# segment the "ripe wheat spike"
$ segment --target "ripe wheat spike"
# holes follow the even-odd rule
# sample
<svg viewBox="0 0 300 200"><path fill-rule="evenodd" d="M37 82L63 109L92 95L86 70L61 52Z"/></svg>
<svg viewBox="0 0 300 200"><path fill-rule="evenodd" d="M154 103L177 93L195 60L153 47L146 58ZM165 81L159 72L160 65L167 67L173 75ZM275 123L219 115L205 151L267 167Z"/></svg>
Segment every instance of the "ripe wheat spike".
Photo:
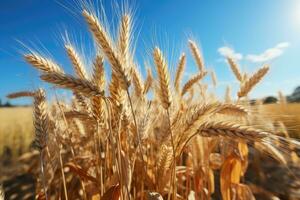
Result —
<svg viewBox="0 0 300 200"><path fill-rule="evenodd" d="M153 52L153 55L156 66L156 69L159 81L159 95L162 105L165 109L168 109L171 104L172 100L171 97L170 80L170 76L168 70L167 62L164 57L161 51L158 47L156 47Z"/></svg>
<svg viewBox="0 0 300 200"><path fill-rule="evenodd" d="M242 84L238 93L238 97L240 98L246 96L259 81L266 75L269 70L269 66L267 65L265 65L256 72L247 80Z"/></svg>

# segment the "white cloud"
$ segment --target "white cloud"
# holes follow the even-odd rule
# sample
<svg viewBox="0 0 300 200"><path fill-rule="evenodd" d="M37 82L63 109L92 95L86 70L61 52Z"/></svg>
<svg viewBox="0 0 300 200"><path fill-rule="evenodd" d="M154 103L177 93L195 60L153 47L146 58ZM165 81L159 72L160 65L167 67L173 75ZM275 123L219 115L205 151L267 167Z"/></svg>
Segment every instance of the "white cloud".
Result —
<svg viewBox="0 0 300 200"><path fill-rule="evenodd" d="M218 51L221 55L225 57L229 57L235 60L241 60L243 57L244 56L240 53L235 52L235 50L229 47L225 46L221 47L218 50Z"/></svg>
<svg viewBox="0 0 300 200"><path fill-rule="evenodd" d="M251 62L257 63L262 62L266 62L274 59L278 57L283 54L286 48L289 47L289 43L287 42L283 42L278 44L274 47L272 48L270 48L266 50L262 53L257 55L253 54L248 54L246 57L247 60Z"/></svg>

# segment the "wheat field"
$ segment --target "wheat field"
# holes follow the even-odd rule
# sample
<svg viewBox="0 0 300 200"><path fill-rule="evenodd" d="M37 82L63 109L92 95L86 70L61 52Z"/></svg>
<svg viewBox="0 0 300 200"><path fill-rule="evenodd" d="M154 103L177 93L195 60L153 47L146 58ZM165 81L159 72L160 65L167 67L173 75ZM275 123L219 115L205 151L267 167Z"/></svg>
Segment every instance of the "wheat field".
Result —
<svg viewBox="0 0 300 200"><path fill-rule="evenodd" d="M294 103L284 105L274 104L264 105L262 109L262 114L266 116L267 116L275 121L280 121L284 123L287 128L289 133L292 137L299 138L300 138L300 104Z"/></svg>
<svg viewBox="0 0 300 200"><path fill-rule="evenodd" d="M0 154L1 156L5 145L14 151L13 152L14 157L28 151L31 142L34 136L33 126L33 122L32 107L18 107L14 108L0 108L0 118L1 122L0 127Z"/></svg>
<svg viewBox="0 0 300 200"><path fill-rule="evenodd" d="M24 168L24 172L33 174L36 181L35 195L37 199L107 199L116 200L145 199L149 200L218 199L229 200L233 199L248 200L259 199L262 195L266 199L275 199L283 196L293 200L299 198L296 179L299 163L297 152L300 146L298 141L290 137L288 131L297 129L298 118L292 117L286 120L280 116L297 114L299 105L281 102L277 105L252 105L247 97L263 79L270 69L269 64L264 64L251 74L241 70L237 61L230 57L226 58L230 68L239 84L239 90L234 94L230 94L228 89L224 98L220 99L208 89L208 83L217 88L216 73L208 70L203 56L198 44L192 40L187 41L188 52L183 52L178 57L176 72L173 78L166 54L158 44L151 48L151 67L142 66L147 73L144 77L135 56L132 44L133 19L131 14L124 11L120 17L116 33L110 32L100 17L88 9L82 9L82 15L96 45L95 55L89 58L80 55L72 42L66 41L65 48L66 54L74 70L73 74L67 74L58 62L32 50L24 53L24 60L30 65L40 72L40 79L50 84L56 90L60 89L69 90L73 95L67 99L47 100L47 91L41 88L33 91L23 91L10 93L7 98L33 98L32 108L20 108L18 117L14 115L14 110L0 110L4 117L10 113L11 118L4 126L12 123L14 133L34 129L33 146L35 150L23 155L18 161L29 167ZM188 53L190 54L197 72L186 81L182 79L186 69ZM269 180L278 176L288 177L286 185L280 185L281 190L275 190ZM4 140L14 146L16 135L7 132ZM270 166L277 169L288 169L295 175L291 177L287 170L282 173L272 174L275 170L267 170ZM29 145L31 138L29 131L26 138L20 139ZM94 71L88 72L85 63L92 63ZM212 76L211 83L203 82L208 75ZM0 130L10 130L8 126ZM29 118L33 112L33 121Z"/></svg>

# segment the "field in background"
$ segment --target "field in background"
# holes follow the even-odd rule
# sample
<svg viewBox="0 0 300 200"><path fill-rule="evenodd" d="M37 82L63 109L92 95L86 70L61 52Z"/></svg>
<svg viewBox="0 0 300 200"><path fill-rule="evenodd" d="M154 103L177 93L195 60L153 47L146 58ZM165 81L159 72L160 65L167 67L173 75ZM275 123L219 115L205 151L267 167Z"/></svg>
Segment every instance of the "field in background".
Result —
<svg viewBox="0 0 300 200"><path fill-rule="evenodd" d="M20 154L28 149L32 140L33 136L33 131L32 112L32 108L28 107L19 107L17 108L1 108L0 111L0 154L1 156L5 146L6 146L12 149L15 156Z"/></svg>
<svg viewBox="0 0 300 200"><path fill-rule="evenodd" d="M9 147L13 150L13 154L17 155L27 150L31 143L33 136L32 110L33 108L27 107L20 108L0 108L0 121L1 119L0 128L0 155L1 155L5 146ZM289 134L293 137L300 138L300 103L294 104L281 105L277 104L271 104L263 105L261 110L262 114L274 121L281 121L285 124L288 129Z"/></svg>
<svg viewBox="0 0 300 200"><path fill-rule="evenodd" d="M261 110L262 114L269 118L273 121L279 121L283 122L285 126L286 126L291 137L293 137L300 138L300 103L291 103L289 104L284 105L276 104L267 104L263 105Z"/></svg>

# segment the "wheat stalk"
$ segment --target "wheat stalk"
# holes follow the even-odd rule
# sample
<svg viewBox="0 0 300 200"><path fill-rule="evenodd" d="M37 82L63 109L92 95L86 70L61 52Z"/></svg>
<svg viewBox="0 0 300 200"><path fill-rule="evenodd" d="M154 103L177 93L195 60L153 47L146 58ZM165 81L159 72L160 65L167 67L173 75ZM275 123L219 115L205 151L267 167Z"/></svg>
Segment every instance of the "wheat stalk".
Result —
<svg viewBox="0 0 300 200"><path fill-rule="evenodd" d="M101 90L91 82L87 80L83 80L72 76L54 72L50 73L47 73L40 76L41 79L45 81L56 85L62 88L64 88L69 89L82 94L88 97L95 96L102 96L103 98L104 92Z"/></svg>
<svg viewBox="0 0 300 200"><path fill-rule="evenodd" d="M238 93L238 97L240 98L246 96L251 90L266 74L269 70L269 66L267 65L265 65L255 73L247 80L242 84Z"/></svg>

